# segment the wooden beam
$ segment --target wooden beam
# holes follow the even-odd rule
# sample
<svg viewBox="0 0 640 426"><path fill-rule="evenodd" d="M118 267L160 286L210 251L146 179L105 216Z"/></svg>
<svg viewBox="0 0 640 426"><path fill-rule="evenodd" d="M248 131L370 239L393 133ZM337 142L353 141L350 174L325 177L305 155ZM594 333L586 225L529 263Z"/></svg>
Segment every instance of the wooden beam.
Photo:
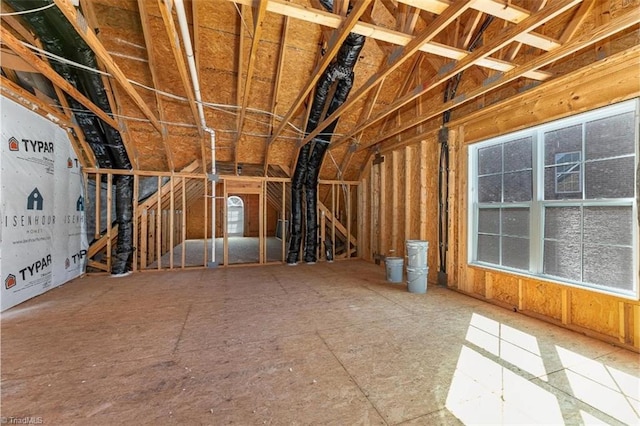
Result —
<svg viewBox="0 0 640 426"><path fill-rule="evenodd" d="M74 145L78 154L83 154L87 159L86 161L82 161L83 168L90 167L94 167L98 164L93 150L86 141L82 129L75 124L70 124L73 130L80 146ZM69 106L69 104L64 93L59 87L54 85L54 89L61 105L64 109L64 113L71 123L73 123L73 116Z"/></svg>
<svg viewBox="0 0 640 426"><path fill-rule="evenodd" d="M298 109L304 100L312 90L324 71L335 57L346 38L358 22L360 17L368 7L372 0L360 0L353 8L351 12L347 18L343 20L331 37L328 48L319 64L313 70L309 79L287 113L283 118L276 130L271 136L270 143L277 138Z"/></svg>
<svg viewBox="0 0 640 426"><path fill-rule="evenodd" d="M517 34L535 29L579 3L582 0L565 0L560 1L536 14L531 16L515 26L508 29L502 33L493 41L471 53L470 53L448 70L440 72L430 80L418 86L408 94L398 99L384 109L374 117L358 128L353 129L339 141L334 146L350 137L354 134L375 123L404 106L415 99L434 89L454 76L472 66L477 64L479 61L497 51L514 40Z"/></svg>
<svg viewBox="0 0 640 426"><path fill-rule="evenodd" d="M162 132L162 128L157 118L142 99L113 59L104 46L96 36L92 29L88 27L84 18L75 8L69 0L54 0L55 3L73 27L102 62L107 70L123 88L125 92L134 102L155 128L158 132Z"/></svg>
<svg viewBox="0 0 640 426"><path fill-rule="evenodd" d="M585 34L553 51L548 52L504 74L500 78L484 83L478 87L466 93L460 95L428 113L406 123L401 127L394 129L365 146L361 146L358 150L364 149L381 143L398 133L403 132L424 122L448 110L462 105L512 81L523 76L526 71L543 67L574 53L601 40L639 23L640 15L634 12L629 12L605 25ZM408 143L419 140L415 137L404 142Z"/></svg>
<svg viewBox="0 0 640 426"><path fill-rule="evenodd" d="M582 26L595 2L595 0L585 0L581 5L577 12L576 12L563 32L560 38L560 43L564 44L573 38L578 31Z"/></svg>
<svg viewBox="0 0 640 426"><path fill-rule="evenodd" d="M258 0L258 7L253 10L254 29L253 33L253 37L250 49L249 58L241 101L239 104L241 108L239 116L235 143L234 144L234 160L236 173L238 169L238 149L244 125L247 106L251 90L251 86L257 58L257 54L258 48L262 34L264 20L266 16L266 10L267 0Z"/></svg>
<svg viewBox="0 0 640 426"><path fill-rule="evenodd" d="M520 50L523 44L522 42L513 42L504 56L504 59L508 61L513 61ZM546 6L547 0L538 0L534 8L536 12L540 10Z"/></svg>
<svg viewBox="0 0 640 426"><path fill-rule="evenodd" d="M277 102L281 84L282 82L282 72L286 51L286 45L289 26L289 17L283 16L283 26L280 41L280 46L278 60L274 82L274 90L271 102L271 106L270 110L273 114L270 119L269 130L270 134L272 132L275 124L275 115L278 102ZM268 176L268 169L270 153L270 146L268 137L265 142L264 176Z"/></svg>
<svg viewBox="0 0 640 426"><path fill-rule="evenodd" d="M268 0L267 11L305 21L311 23L332 28L338 28L344 19L339 16L322 10L305 7L283 0ZM401 46L405 46L412 40L414 36L366 22L359 22L352 28L353 32L375 40ZM424 52L454 60L458 60L467 55L466 51L435 42L430 42L421 46L420 50ZM541 36L528 34L523 36L518 35L516 38L526 44L530 44L532 39L536 39L535 46L544 50L550 50L558 45L557 41ZM498 71L507 71L515 66L507 62L493 58L486 58L477 65ZM551 75L543 72L536 72L527 77L537 80L544 80ZM241 4L252 5L254 0L226 0ZM485 1L479 1L481 5ZM492 3L496 1L487 0Z"/></svg>
<svg viewBox="0 0 640 426"><path fill-rule="evenodd" d="M202 139L204 136L204 131L201 124L195 99L194 91L192 87L184 56L180 45L178 32L175 25L170 7L172 2L166 2L163 0L157 0L158 4L165 27L173 55L180 77L182 85L186 94L191 111L198 130L199 135Z"/></svg>
<svg viewBox="0 0 640 426"><path fill-rule="evenodd" d="M6 28L0 26L0 40L12 49L16 53L31 64L36 69L53 83L59 87L84 106L103 120L107 124L117 130L119 129L118 124L113 118L108 115L80 92L72 85L52 69L49 64L40 59L11 34Z"/></svg>
<svg viewBox="0 0 640 426"><path fill-rule="evenodd" d="M145 0L138 0L138 6L145 44L147 51L148 62L153 84L155 88L159 87L157 71L157 63L153 48L153 36L149 27L150 17L147 8ZM162 127L161 136L167 162L170 172L175 170L171 148L168 141L168 132L166 124L161 123ZM164 105L163 100L158 92L154 92L160 121L165 123Z"/></svg>
<svg viewBox="0 0 640 426"><path fill-rule="evenodd" d="M471 6L475 0L460 0L455 3L443 11L422 33L411 40L411 42L404 47L398 47L388 56L386 65L369 79L356 93L350 95L349 99L338 108L327 118L319 123L315 129L305 137L301 144L305 144L316 136L330 124L336 120L347 109L351 107L362 98L365 94L399 67L404 62L418 52L421 46L433 40L439 33Z"/></svg>

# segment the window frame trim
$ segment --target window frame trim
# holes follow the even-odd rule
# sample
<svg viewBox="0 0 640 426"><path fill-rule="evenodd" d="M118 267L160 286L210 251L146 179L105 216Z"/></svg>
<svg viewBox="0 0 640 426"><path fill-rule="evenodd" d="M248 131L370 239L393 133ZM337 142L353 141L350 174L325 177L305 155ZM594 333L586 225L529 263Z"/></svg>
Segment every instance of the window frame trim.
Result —
<svg viewBox="0 0 640 426"><path fill-rule="evenodd" d="M640 155L640 97L584 112L470 144L467 155L468 190L467 223L467 265L480 267L580 289L633 300L640 300L640 266L639 227L640 217L638 213L640 193L639 171ZM580 184L584 195L578 200L544 200L544 133L570 126L613 116L633 111L635 135L634 170L635 177L634 196L629 198L597 199L585 199L584 187L585 159L581 158ZM549 206L557 207L590 206L616 206L631 207L632 225L632 291L616 291L611 287L604 287L594 283L580 282L544 274L544 211ZM527 137L532 137L532 169L533 177L532 200L528 202L530 211L530 262L528 271L488 263L477 260L477 252L479 217L480 208L485 207L499 208L520 206L523 202L496 202L478 203L478 150L487 147Z"/></svg>

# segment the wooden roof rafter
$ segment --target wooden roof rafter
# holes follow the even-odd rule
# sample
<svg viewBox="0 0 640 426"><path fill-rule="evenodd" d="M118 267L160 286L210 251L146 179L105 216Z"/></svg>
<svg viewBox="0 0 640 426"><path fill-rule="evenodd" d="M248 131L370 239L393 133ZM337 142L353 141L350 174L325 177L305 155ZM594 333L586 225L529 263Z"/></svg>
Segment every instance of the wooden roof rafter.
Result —
<svg viewBox="0 0 640 426"><path fill-rule="evenodd" d="M358 150L366 149L376 145L381 146L394 135L411 129L450 109L460 106L509 83L524 75L528 70L541 68L549 65L587 47L594 45L598 42L630 27L640 24L640 14L632 11L620 17L613 20L606 24L580 36L579 38L569 41L557 49L543 54L489 82L485 82L477 87L445 103L441 106L384 135L364 146L359 147ZM640 55L640 46L637 45L626 50L631 54ZM423 135L419 134L414 138L403 142L410 143Z"/></svg>
<svg viewBox="0 0 640 426"><path fill-rule="evenodd" d="M125 75L113 59L91 28L87 25L84 18L68 0L54 0L56 5L69 22L92 50L96 56L103 64L107 70L123 88L125 92L133 101L158 132L162 132L162 128L157 118L149 108L134 88Z"/></svg>
<svg viewBox="0 0 640 426"><path fill-rule="evenodd" d="M270 143L278 137L297 111L300 106L314 88L323 73L337 54L343 42L357 23L360 17L365 11L373 0L359 0L352 10L348 17L344 19L333 34L331 38L326 52L322 59L312 72L308 81L307 81L299 95L283 118L280 124L273 133L270 138Z"/></svg>
<svg viewBox="0 0 640 426"><path fill-rule="evenodd" d="M267 0L258 0L258 5L253 11L253 36L251 44L247 68L241 100L240 104L241 108L238 121L236 138L234 144L234 159L236 174L238 171L238 149L245 121L245 117L247 108L248 100L251 93L251 86L255 69L258 48L262 35L263 25L266 14L266 10ZM240 72L237 80L241 79Z"/></svg>
<svg viewBox="0 0 640 426"><path fill-rule="evenodd" d="M134 169L139 169L139 158L135 144L131 143L127 126L127 120L119 120L120 129L119 133L128 156ZM109 75L101 75L101 79L103 83L109 106L113 114L122 113L121 104L115 101L116 92ZM98 23L93 4L93 0L80 0L80 6L89 25L93 28L98 28ZM106 69L98 57L96 61L100 69Z"/></svg>
<svg viewBox="0 0 640 426"><path fill-rule="evenodd" d="M506 30L489 43L470 53L449 69L438 73L430 80L418 86L408 94L395 101L361 126L352 130L340 140L331 145L335 147L345 142L350 137L367 127L371 126L415 99L431 91L457 74L477 64L483 59L514 41L518 35L532 30L538 27L579 4L582 0L560 0L530 16L516 25Z"/></svg>
<svg viewBox="0 0 640 426"><path fill-rule="evenodd" d="M180 77L181 82L187 97L190 108L201 139L204 135L204 131L200 122L197 106L195 101L194 92L187 68L186 63L180 43L180 38L174 22L172 11L172 0L157 0L158 4L165 27L171 49Z"/></svg>
<svg viewBox="0 0 640 426"><path fill-rule="evenodd" d="M342 114L347 109L351 107L378 83L389 75L394 71L403 63L419 51L420 47L432 40L453 21L468 9L475 0L460 0L453 4L442 12L421 34L412 39L410 43L403 47L397 47L388 57L385 65L364 84L357 92L350 95L348 100L335 110L333 114L318 124L314 131L305 137L302 144L307 142L317 135ZM351 132L350 136L359 132Z"/></svg>
<svg viewBox="0 0 640 426"><path fill-rule="evenodd" d="M107 124L117 130L119 129L118 124L113 118L106 113L80 92L72 85L55 71L50 65L42 60L28 49L5 28L0 26L1 41L11 48L17 54L32 65L35 69L68 94L77 101L99 117Z"/></svg>
<svg viewBox="0 0 640 426"><path fill-rule="evenodd" d="M269 124L269 133L271 134L275 125L275 115L278 102L278 97L282 81L283 71L283 66L286 54L286 45L289 28L289 17L284 16L279 48L278 61L276 68L275 80L273 92L270 105L270 110L272 113ZM264 168L264 176L268 176L268 170L270 154L270 147L269 141L268 137L265 141Z"/></svg>
<svg viewBox="0 0 640 426"><path fill-rule="evenodd" d="M140 16L140 20L149 63L149 69L151 74L153 85L157 89L159 85L156 70L157 59L153 50L153 38L149 24L150 17L148 11L145 0L137 0ZM175 170L172 152L168 139L168 130L165 122L166 120L164 112L164 103L162 98L157 91L154 94L158 111L159 118L162 126L161 137L166 159L171 172Z"/></svg>
<svg viewBox="0 0 640 426"><path fill-rule="evenodd" d="M344 19L337 15L322 10L306 8L283 0L268 0L267 11L279 14L319 25L335 28L340 26ZM399 46L406 46L413 39L411 35L366 22L360 21L353 26L352 32L363 35L369 38ZM419 50L448 59L460 60L466 56L468 52L454 47L435 42L423 43ZM512 69L515 65L495 58L487 57L478 62L479 66L502 72ZM529 73L526 77L541 81L546 79L551 75L545 72L538 71ZM252 0L226 0L241 4L252 4ZM549 49L549 40L545 43L538 44Z"/></svg>

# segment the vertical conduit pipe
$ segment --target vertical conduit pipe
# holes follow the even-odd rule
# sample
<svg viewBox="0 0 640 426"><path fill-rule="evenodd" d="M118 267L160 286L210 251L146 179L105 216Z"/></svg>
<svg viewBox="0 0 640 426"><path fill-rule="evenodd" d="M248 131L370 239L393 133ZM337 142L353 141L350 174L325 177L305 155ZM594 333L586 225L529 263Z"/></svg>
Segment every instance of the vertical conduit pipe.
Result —
<svg viewBox="0 0 640 426"><path fill-rule="evenodd" d="M211 174L210 179L212 183L212 193L211 198L212 206L211 210L212 222L211 261L208 266L213 267L217 266L215 250L216 228L216 188L217 176L215 150L215 131L207 126L206 119L204 112L198 73L197 72L192 44L183 0L174 0L183 43L187 57L187 61L193 86L194 94L201 126L204 131L210 134L211 150ZM166 7L170 10L171 4L170 0L165 0Z"/></svg>

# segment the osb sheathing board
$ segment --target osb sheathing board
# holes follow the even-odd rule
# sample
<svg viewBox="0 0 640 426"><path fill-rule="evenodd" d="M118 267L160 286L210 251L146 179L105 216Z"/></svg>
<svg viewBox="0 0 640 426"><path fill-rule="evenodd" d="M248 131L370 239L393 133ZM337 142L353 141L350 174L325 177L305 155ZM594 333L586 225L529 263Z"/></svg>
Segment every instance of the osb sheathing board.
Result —
<svg viewBox="0 0 640 426"><path fill-rule="evenodd" d="M618 336L620 331L619 327L620 323L619 312L619 299L605 296L599 293L582 291L575 289L571 294L570 302L571 324L584 327L609 336Z"/></svg>
<svg viewBox="0 0 640 426"><path fill-rule="evenodd" d="M521 295L522 305L518 308L521 310L529 310L543 315L561 322L563 309L562 304L562 288L558 285L538 280L520 278L519 281L522 290Z"/></svg>
<svg viewBox="0 0 640 426"><path fill-rule="evenodd" d="M448 282L452 287L493 300L515 306L519 306L525 311L556 322L560 319L566 326L635 348L640 348L640 334L635 326L640 320L640 302L581 289L545 280L538 280L467 265L467 198L466 168L458 173L454 183L458 192L452 203L464 206L451 221L451 225L461 231L456 244L460 245L456 259L459 275L456 282ZM638 96L640 92L640 76L637 71L638 55L619 54L595 64L591 68L540 86L510 101L487 108L479 113L452 121L451 125L459 136L453 144L467 144L494 136L532 126ZM455 156L467 155L467 150L456 145L453 152L452 164L466 164L465 160Z"/></svg>

